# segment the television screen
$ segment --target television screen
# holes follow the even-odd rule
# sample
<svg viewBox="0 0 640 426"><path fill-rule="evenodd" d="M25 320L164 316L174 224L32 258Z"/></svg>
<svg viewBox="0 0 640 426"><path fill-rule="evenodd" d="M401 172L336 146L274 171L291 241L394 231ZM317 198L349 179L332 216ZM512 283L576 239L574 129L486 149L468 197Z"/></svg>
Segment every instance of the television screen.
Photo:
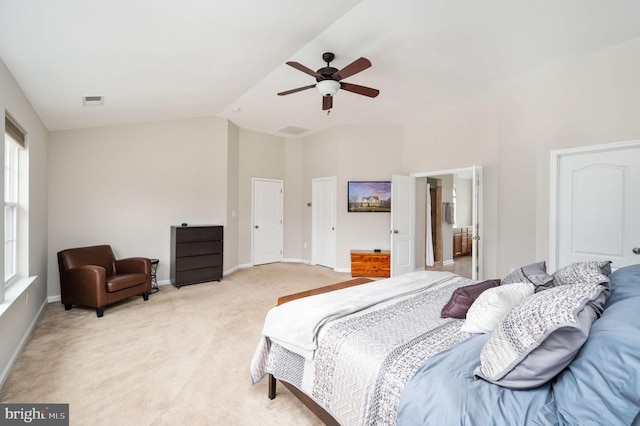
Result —
<svg viewBox="0 0 640 426"><path fill-rule="evenodd" d="M348 212L391 212L391 181L350 181L348 184Z"/></svg>

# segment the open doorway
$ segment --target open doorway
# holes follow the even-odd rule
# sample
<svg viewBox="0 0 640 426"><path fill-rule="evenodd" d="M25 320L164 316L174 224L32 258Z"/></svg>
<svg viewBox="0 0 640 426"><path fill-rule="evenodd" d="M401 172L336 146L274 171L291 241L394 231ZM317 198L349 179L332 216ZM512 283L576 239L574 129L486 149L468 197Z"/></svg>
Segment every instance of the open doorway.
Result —
<svg viewBox="0 0 640 426"><path fill-rule="evenodd" d="M481 275L478 261L481 254L479 243L479 235L481 221L478 214L479 210L478 205L480 201L479 167L428 173L416 175L416 268L421 269L421 265L427 270L439 270L450 271L467 278L479 278Z"/></svg>

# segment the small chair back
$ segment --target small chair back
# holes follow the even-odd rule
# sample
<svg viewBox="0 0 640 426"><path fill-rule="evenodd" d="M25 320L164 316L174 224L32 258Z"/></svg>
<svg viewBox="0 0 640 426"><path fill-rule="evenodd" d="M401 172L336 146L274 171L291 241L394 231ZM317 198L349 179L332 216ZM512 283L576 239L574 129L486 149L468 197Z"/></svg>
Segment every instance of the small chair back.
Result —
<svg viewBox="0 0 640 426"><path fill-rule="evenodd" d="M57 253L61 278L68 269L86 265L93 265L105 267L107 277L114 274L114 267L115 257L110 245L99 245L94 246L66 249Z"/></svg>

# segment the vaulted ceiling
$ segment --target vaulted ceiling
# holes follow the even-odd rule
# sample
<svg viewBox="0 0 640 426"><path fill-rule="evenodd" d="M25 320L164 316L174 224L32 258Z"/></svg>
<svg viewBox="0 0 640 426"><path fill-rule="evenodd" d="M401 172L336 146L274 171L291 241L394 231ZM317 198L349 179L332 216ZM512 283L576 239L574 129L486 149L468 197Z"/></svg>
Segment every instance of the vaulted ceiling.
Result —
<svg viewBox="0 0 640 426"><path fill-rule="evenodd" d="M527 1L499 0L325 0L321 2L302 0L114 0L99 2L81 0L0 0L0 56L49 130L58 130L215 115L227 118L242 128L283 136L292 135L280 129L298 128L303 136L345 123L399 123L418 119L434 111L495 95L521 76L548 63L602 49L640 36L640 3L636 0L549 0ZM344 80L379 89L381 95L374 99L339 90L330 114L322 110L321 94L312 89L282 97L275 93L315 83L314 78L284 64L294 60L314 70L326 65L322 60L323 52L335 52L334 67L340 69L361 56L370 59L372 67ZM83 96L104 96L103 106L83 106Z"/></svg>

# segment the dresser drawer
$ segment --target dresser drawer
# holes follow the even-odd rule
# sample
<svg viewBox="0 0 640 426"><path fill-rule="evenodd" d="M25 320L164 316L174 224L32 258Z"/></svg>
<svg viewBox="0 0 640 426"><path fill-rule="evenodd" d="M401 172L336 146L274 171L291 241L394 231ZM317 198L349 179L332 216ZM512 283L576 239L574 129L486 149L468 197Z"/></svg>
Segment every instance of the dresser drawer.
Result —
<svg viewBox="0 0 640 426"><path fill-rule="evenodd" d="M222 241L207 241L205 242L196 242L180 243L176 245L176 257L178 258L182 257L197 256L209 254L215 254L222 253L223 243Z"/></svg>
<svg viewBox="0 0 640 426"><path fill-rule="evenodd" d="M215 254L211 255L195 256L176 258L176 271L181 271L193 269L198 269L210 267L222 267L222 254Z"/></svg>
<svg viewBox="0 0 640 426"><path fill-rule="evenodd" d="M176 271L175 281L175 285L181 286L180 285L211 281L217 281L221 279L222 275L222 267L213 267L209 268L197 269L181 271Z"/></svg>
<svg viewBox="0 0 640 426"><path fill-rule="evenodd" d="M223 240L223 229L220 225L215 227L188 227L176 228L176 243L193 242L204 241L219 240Z"/></svg>

